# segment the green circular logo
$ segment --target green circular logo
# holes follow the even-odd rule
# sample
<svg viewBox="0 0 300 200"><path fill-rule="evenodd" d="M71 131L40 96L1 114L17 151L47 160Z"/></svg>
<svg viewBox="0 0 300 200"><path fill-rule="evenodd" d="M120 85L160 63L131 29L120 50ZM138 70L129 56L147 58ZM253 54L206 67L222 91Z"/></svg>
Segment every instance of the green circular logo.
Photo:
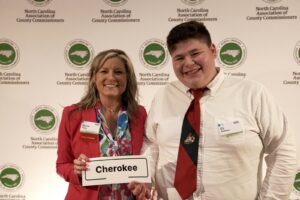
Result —
<svg viewBox="0 0 300 200"><path fill-rule="evenodd" d="M19 49L15 43L9 40L5 39L0 39L0 69L10 69L16 65L19 59Z"/></svg>
<svg viewBox="0 0 300 200"><path fill-rule="evenodd" d="M181 0L184 4L192 6L197 5L203 2L205 0Z"/></svg>
<svg viewBox="0 0 300 200"><path fill-rule="evenodd" d="M42 7L47 5L53 0L28 0L31 4L35 6Z"/></svg>
<svg viewBox="0 0 300 200"><path fill-rule="evenodd" d="M163 41L156 39L152 39L145 42L140 49L140 59L141 61L147 68L152 69L159 69L165 65L168 59L168 52L166 46Z"/></svg>
<svg viewBox="0 0 300 200"><path fill-rule="evenodd" d="M49 133L53 131L56 127L58 123L58 115L56 111L52 108L48 106L40 106L36 108L35 108L33 112L31 114L31 122L34 129L35 130L38 132L43 133Z"/></svg>
<svg viewBox="0 0 300 200"><path fill-rule="evenodd" d="M240 40L231 38L230 39L226 39L221 42L218 46L218 59L219 63L225 67L227 69L234 69L240 66L244 61L246 57L246 50L245 46Z"/></svg>
<svg viewBox="0 0 300 200"><path fill-rule="evenodd" d="M263 0L264 2L269 3L277 3L281 1L282 0Z"/></svg>
<svg viewBox="0 0 300 200"><path fill-rule="evenodd" d="M104 0L105 3L111 6L117 7L115 6L121 6L125 4L126 2L127 4L127 0Z"/></svg>
<svg viewBox="0 0 300 200"><path fill-rule="evenodd" d="M295 177L294 184L293 183L294 189L295 190L300 194L300 171L298 171Z"/></svg>
<svg viewBox="0 0 300 200"><path fill-rule="evenodd" d="M70 66L76 69L84 69L89 65L92 60L94 52L92 47L87 41L81 40L74 40L67 44L65 51L65 57Z"/></svg>
<svg viewBox="0 0 300 200"><path fill-rule="evenodd" d="M294 49L294 58L297 64L300 65L300 41L298 41Z"/></svg>
<svg viewBox="0 0 300 200"><path fill-rule="evenodd" d="M24 180L24 177L23 172L20 168L15 166L16 165L4 165L0 170L0 184L2 188L9 191L13 191L19 188L22 184Z"/></svg>

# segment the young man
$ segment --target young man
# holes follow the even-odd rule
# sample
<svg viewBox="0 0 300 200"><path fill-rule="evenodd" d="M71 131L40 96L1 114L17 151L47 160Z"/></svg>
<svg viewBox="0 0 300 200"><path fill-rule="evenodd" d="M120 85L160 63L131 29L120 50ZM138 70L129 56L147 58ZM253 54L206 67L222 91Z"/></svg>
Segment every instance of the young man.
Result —
<svg viewBox="0 0 300 200"><path fill-rule="evenodd" d="M170 83L158 91L153 100L148 116L146 133L151 142L152 164L159 198L166 200L183 199L224 200L262 200L271 199L284 200L289 198L296 169L296 150L293 136L287 126L286 118L280 108L266 89L261 84L249 80L226 77L220 68L216 67L215 60L217 52L215 46L211 41L210 35L204 24L194 21L190 21L175 26L170 32L167 38L167 45L172 58L173 68L178 80ZM183 138L180 133L186 128L183 124L187 110L193 98L192 91L203 88L204 93L200 101L200 118L196 129L200 127L198 138L190 132ZM195 178L187 178L192 168L183 170L179 166L189 165L191 154L196 154L195 166L196 170ZM179 164L179 154L185 154L185 164ZM191 150L189 145L197 142L196 150ZM265 157L266 169L262 166ZM183 149L185 153L178 153ZM133 192L138 193L138 188ZM176 175L180 172L184 175Z"/></svg>

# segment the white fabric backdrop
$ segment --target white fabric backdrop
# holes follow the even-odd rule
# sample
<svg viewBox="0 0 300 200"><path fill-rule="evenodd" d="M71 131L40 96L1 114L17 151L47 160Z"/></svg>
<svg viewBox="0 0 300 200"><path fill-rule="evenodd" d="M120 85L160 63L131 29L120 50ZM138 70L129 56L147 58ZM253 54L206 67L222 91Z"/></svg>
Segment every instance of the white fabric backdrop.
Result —
<svg viewBox="0 0 300 200"><path fill-rule="evenodd" d="M18 200L63 199L68 185L56 173L55 167L58 125L63 107L79 101L85 90L84 84L87 80L88 64L94 55L103 50L110 48L119 48L125 50L133 61L139 85L141 102L148 110L154 94L159 87L174 79L171 60L166 51L165 40L169 30L178 23L192 19L204 21L211 33L213 41L221 52L225 51L226 44L239 44L241 58L234 54L224 53L217 60L218 65L224 68L229 75L253 79L263 83L272 93L281 105L289 120L290 127L295 133L298 144L300 137L298 123L299 116L300 58L299 54L300 38L300 0L254 0L250 1L230 0L225 1L209 0L119 0L91 0L87 1L71 0L60 1L56 0L0 0L0 122L0 200L14 199ZM300 187L293 192L291 199L300 198ZM5 174L17 174L17 176L4 177ZM227 58L232 65L224 64Z"/></svg>

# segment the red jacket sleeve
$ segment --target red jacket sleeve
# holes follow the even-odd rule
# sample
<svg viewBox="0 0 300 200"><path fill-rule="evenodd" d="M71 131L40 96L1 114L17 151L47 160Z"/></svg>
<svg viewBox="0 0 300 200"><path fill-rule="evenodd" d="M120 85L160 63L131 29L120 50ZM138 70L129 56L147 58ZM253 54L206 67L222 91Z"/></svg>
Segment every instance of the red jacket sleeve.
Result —
<svg viewBox="0 0 300 200"><path fill-rule="evenodd" d="M74 130L70 130L70 120L71 122L70 116L74 117L71 115L72 111L77 112L73 110L75 109L74 105L69 107L64 108L59 128L58 137L58 148L57 153L56 170L58 174L62 177L68 182L70 182L74 184L81 184L80 178L76 175L75 174L73 168L73 161L75 158L73 153L72 146L73 137L72 132Z"/></svg>
<svg viewBox="0 0 300 200"><path fill-rule="evenodd" d="M145 123L147 115L145 108L143 106L139 106L138 110L133 119L129 122L130 124L130 131L132 135L132 139L133 155L138 155L140 154L143 142L143 139L145 135Z"/></svg>

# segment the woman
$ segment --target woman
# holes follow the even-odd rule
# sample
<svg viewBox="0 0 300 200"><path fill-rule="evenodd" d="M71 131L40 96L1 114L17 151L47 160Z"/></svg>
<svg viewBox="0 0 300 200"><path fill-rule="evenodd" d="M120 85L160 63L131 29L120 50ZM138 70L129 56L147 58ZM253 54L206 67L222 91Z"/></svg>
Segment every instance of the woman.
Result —
<svg viewBox="0 0 300 200"><path fill-rule="evenodd" d="M82 171L87 169L86 162L88 162L88 158L103 156L136 155L140 154L144 133L144 124L146 117L146 112L143 106L138 105L137 98L137 83L132 63L126 53L120 50L114 49L110 49L99 53L93 60L89 74L88 90L86 94L79 103L64 108L59 130L57 158L56 165L57 173L70 183L65 200L77 200L120 199L132 199L133 196L126 184L119 184L82 187L81 178ZM83 122L96 122L100 124L99 137L92 139L80 132L80 127Z"/></svg>

